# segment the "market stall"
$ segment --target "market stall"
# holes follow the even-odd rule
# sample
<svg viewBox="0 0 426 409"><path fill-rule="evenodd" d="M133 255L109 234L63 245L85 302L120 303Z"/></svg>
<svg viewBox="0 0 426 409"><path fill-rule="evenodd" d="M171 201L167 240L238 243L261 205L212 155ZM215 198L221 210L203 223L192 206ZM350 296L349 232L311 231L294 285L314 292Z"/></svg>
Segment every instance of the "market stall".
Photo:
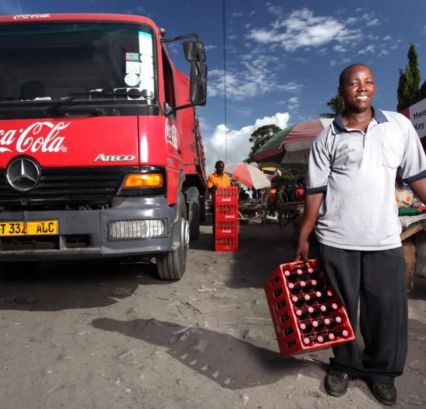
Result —
<svg viewBox="0 0 426 409"><path fill-rule="evenodd" d="M425 232L426 232L426 214L425 212L415 215L402 215L399 217L402 228L401 239L405 255L406 265L407 291L410 292L413 288L414 278L415 274L424 276L425 273L423 263L418 265L426 256L426 246L423 245Z"/></svg>

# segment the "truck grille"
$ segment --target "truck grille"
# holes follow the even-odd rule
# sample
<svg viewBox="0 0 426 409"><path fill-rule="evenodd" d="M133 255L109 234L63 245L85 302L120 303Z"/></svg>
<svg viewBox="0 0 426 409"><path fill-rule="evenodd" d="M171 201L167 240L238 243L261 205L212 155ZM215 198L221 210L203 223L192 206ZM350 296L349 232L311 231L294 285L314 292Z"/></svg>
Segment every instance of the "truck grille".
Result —
<svg viewBox="0 0 426 409"><path fill-rule="evenodd" d="M29 192L23 193L15 190L8 184L4 168L0 170L0 207L4 209L16 210L33 209L71 209L86 206L92 208L109 206L111 200L119 189L124 177L127 173L138 171L138 167L87 167L83 168L42 168L40 180L36 188Z"/></svg>

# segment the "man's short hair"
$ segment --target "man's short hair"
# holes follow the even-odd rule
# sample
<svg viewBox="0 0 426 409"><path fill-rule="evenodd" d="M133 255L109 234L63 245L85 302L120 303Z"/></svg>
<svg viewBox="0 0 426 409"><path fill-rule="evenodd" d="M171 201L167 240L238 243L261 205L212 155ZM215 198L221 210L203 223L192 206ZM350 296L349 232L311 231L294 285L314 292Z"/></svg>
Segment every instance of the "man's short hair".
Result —
<svg viewBox="0 0 426 409"><path fill-rule="evenodd" d="M345 86L344 85L344 83L346 75L351 69L357 66L362 66L367 68L371 71L373 72L371 68L371 67L366 64L362 63L355 63L348 66L343 69L339 76L339 87Z"/></svg>
<svg viewBox="0 0 426 409"><path fill-rule="evenodd" d="M215 163L215 167L216 169L219 165L223 165L224 167L224 162L221 160L220 160Z"/></svg>

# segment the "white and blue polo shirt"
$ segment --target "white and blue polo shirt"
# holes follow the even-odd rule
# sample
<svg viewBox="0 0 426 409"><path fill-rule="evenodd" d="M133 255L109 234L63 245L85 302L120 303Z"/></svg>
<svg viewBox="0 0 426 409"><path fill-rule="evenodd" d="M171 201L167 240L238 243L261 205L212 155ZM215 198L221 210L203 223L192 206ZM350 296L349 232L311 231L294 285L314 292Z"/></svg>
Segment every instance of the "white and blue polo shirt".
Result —
<svg viewBox="0 0 426 409"><path fill-rule="evenodd" d="M391 249L401 246L400 235L401 231L395 194L395 180L398 167L404 181L408 183L426 177L426 157L418 136L409 119L398 113L377 110L373 110L373 117L366 132L345 127L340 115L336 117L332 124L315 138L310 153L307 179L306 194L325 192L325 197L321 206L315 230L318 240L325 245L345 249L370 251Z"/></svg>

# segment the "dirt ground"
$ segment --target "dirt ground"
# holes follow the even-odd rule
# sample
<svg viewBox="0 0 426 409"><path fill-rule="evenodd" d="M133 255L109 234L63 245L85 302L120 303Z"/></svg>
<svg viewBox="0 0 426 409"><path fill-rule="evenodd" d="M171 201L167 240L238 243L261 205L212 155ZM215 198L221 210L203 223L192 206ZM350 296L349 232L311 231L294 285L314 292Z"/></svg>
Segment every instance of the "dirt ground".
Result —
<svg viewBox="0 0 426 409"><path fill-rule="evenodd" d="M281 232L276 224L252 224L241 226L239 251L234 253L212 252L212 226L203 226L200 240L193 245L189 253L187 272L180 282L163 282L156 279L154 265L111 262L85 262L41 264L36 271L20 271L2 275L0 283L0 409L84 409L89 408L112 409L134 408L145 409L223 409L246 408L251 409L334 408L380 408L362 381L352 381L348 393L342 398L328 397L323 386L323 379L330 354L328 350L285 358L280 357L262 285L278 264L291 260L294 250L290 232ZM414 291L410 296L409 351L405 374L397 380L400 408L426 408L426 279L416 279Z"/></svg>

